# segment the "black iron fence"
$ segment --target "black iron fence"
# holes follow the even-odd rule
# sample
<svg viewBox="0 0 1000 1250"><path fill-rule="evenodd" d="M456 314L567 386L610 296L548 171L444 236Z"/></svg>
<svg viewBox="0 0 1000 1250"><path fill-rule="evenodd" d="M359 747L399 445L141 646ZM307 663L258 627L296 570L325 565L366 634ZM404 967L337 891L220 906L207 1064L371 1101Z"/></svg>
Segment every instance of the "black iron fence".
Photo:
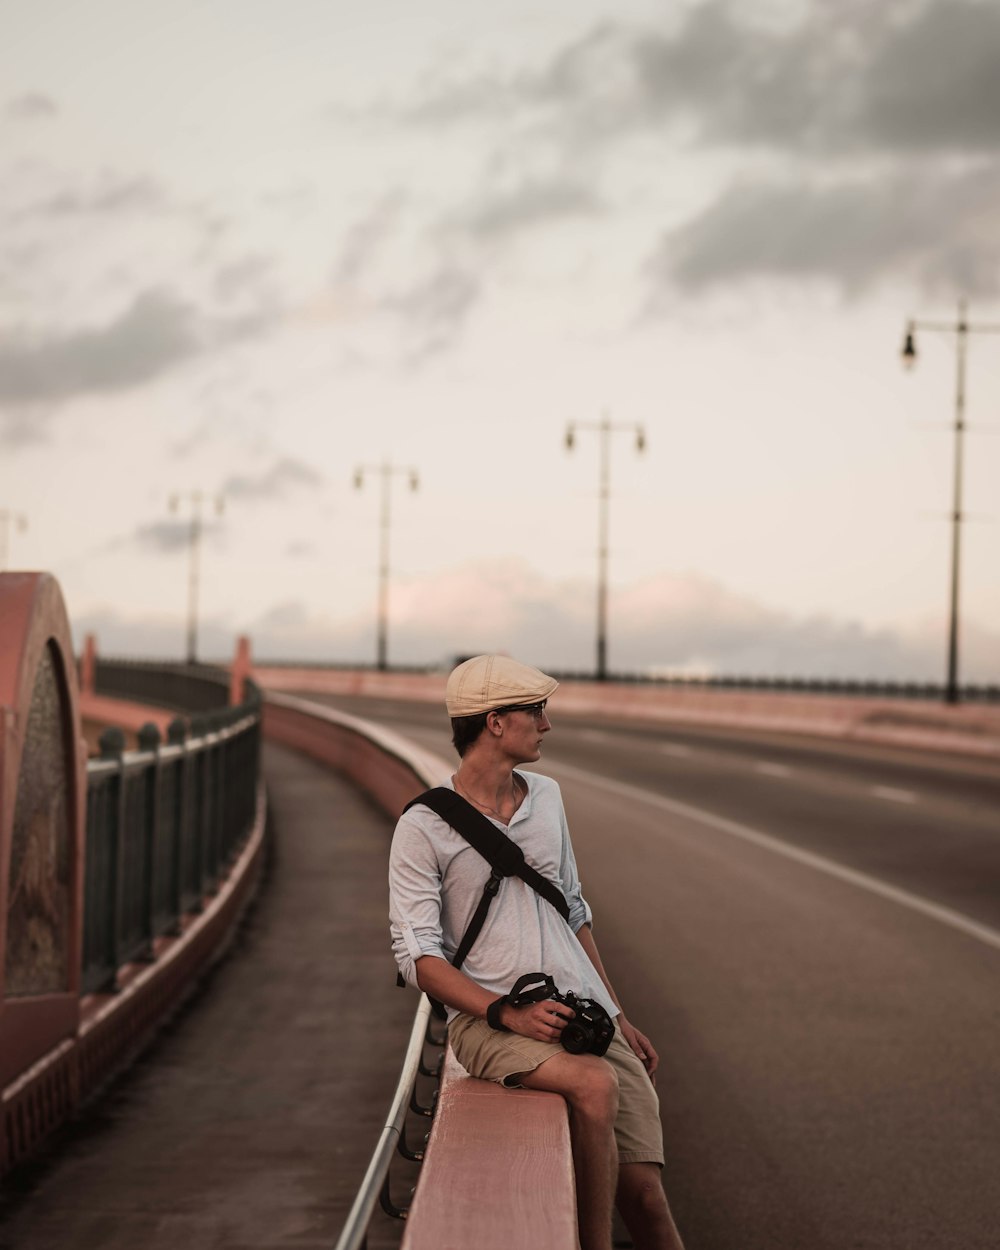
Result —
<svg viewBox="0 0 1000 1250"><path fill-rule="evenodd" d="M100 739L101 755L87 764L86 860L82 984L83 992L114 989L121 964L152 957L156 937L179 933L183 915L199 911L206 897L211 896L252 830L256 812L260 749L260 694L250 682L245 703L227 708L228 678L129 663L130 683L109 681L109 664L98 670L99 692L153 703L153 694L171 694L174 708L199 708L189 719L179 716L169 726L166 743L152 723L140 730L137 750L125 752L125 735L117 728L106 729Z"/></svg>

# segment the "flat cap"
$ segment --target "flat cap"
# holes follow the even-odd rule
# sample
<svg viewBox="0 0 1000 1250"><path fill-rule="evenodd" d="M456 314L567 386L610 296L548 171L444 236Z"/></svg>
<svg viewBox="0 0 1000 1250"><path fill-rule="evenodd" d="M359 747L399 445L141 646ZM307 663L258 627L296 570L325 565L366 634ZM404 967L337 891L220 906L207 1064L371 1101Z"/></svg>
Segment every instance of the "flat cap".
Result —
<svg viewBox="0 0 1000 1250"><path fill-rule="evenodd" d="M504 706L535 703L546 699L555 691L559 682L539 670L502 655L481 655L470 659L457 666L449 676L446 687L446 706L449 717L471 716Z"/></svg>

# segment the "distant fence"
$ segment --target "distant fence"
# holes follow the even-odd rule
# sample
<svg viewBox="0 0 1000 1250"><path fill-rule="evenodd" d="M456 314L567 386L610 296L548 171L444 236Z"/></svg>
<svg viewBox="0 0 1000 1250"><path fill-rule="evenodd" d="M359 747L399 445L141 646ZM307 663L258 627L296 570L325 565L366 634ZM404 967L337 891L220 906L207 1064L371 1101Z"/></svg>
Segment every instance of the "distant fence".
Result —
<svg viewBox="0 0 1000 1250"><path fill-rule="evenodd" d="M762 691L927 701L943 701L946 687L941 683L894 680L746 675L726 675L704 676L680 674L659 674L627 670L608 674L605 682L691 690ZM328 662L293 660L271 660L258 658L254 664L261 669L291 669L304 668L317 671L348 672L360 671L364 666L356 662ZM961 702L985 704L1000 703L1000 684L967 684L958 688ZM561 682L599 683L593 670L569 670L547 666L545 670ZM453 665L392 665L389 671L400 675L446 673ZM455 657L455 663L466 657Z"/></svg>

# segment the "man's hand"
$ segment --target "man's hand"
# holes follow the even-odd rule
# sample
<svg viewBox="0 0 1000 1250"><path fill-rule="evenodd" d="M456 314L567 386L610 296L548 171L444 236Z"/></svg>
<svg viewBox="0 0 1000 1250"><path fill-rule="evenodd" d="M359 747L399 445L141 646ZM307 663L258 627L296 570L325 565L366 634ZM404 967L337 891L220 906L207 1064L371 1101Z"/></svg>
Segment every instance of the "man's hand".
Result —
<svg viewBox="0 0 1000 1250"><path fill-rule="evenodd" d="M511 1031L536 1040L547 1042L558 1042L562 1031L568 1021L575 1017L575 1012L565 1004L548 1000L538 1003L532 1003L517 1007L508 1003L503 1006L500 1012L500 1021Z"/></svg>
<svg viewBox="0 0 1000 1250"><path fill-rule="evenodd" d="M642 1062L651 1080L655 1083L655 1074L659 1061L658 1055L648 1038L628 1022L623 1015L619 1013L618 1022L624 1038L633 1051Z"/></svg>

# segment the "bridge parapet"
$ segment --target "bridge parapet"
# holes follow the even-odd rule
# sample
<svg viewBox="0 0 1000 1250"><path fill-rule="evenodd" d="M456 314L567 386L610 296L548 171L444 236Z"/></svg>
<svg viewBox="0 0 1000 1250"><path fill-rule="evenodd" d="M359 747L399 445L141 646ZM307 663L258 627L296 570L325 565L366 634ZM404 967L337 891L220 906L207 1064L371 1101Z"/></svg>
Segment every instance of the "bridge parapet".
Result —
<svg viewBox="0 0 1000 1250"><path fill-rule="evenodd" d="M187 721L169 723L165 745L155 722L139 730L139 751L127 751L121 730L105 731L101 759L86 764L76 674L65 607L56 581L44 572L0 575L0 1059L4 1134L0 1147L0 1174L29 1154L147 1040L219 952L256 884L262 859L265 805L259 781L260 699L253 688L244 704L227 709L228 676L221 674L213 705Z"/></svg>

